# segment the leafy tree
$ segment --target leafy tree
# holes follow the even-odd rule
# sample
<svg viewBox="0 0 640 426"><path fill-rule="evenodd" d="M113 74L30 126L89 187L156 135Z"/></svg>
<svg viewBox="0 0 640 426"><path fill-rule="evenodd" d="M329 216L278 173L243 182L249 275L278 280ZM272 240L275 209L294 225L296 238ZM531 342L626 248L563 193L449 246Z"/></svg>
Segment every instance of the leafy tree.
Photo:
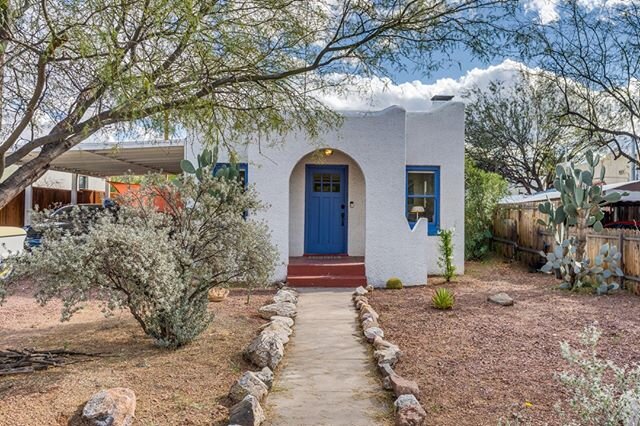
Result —
<svg viewBox="0 0 640 426"><path fill-rule="evenodd" d="M470 259L481 259L490 251L490 240L492 236L493 216L498 203L507 193L507 181L496 173L488 172L476 167L471 159L465 157L465 258Z"/></svg>
<svg viewBox="0 0 640 426"><path fill-rule="evenodd" d="M561 112L559 108L563 101L563 93L543 78L522 72L514 82L492 81L485 90L475 86L464 95L470 100L466 110L466 140L467 152L480 168L503 175L509 182L530 194L548 189L553 183L556 164L562 161L568 161L578 156L589 142L587 138L570 128L563 126L559 119Z"/></svg>
<svg viewBox="0 0 640 426"><path fill-rule="evenodd" d="M610 150L616 158L623 157L630 162L640 165L638 154L640 146L640 135L638 128L640 117L640 106L638 102L640 73L640 5L636 1L600 2L587 7L585 2L573 0L557 1L558 19L546 24L522 24L519 36L515 38L525 58L547 71L546 76L563 94L558 105L566 125L588 133L593 137L594 146Z"/></svg>
<svg viewBox="0 0 640 426"><path fill-rule="evenodd" d="M68 319L90 296L104 300L106 311L127 307L146 334L155 339L158 344L171 347L182 346L197 337L209 324L211 317L207 310L208 292L214 287L240 283L251 286L266 283L274 266L276 252L269 240L269 231L265 224L246 215L262 207L253 188L245 189L238 179L212 176L210 167L197 179L192 175L181 176L170 183L161 175L149 177L139 192L130 192L117 212L104 212L89 223L71 222L75 225L66 231L42 221L39 228L44 229L43 245L29 253L11 260L15 266L14 277L29 277L37 283L37 298L43 304L56 297L63 299L62 319ZM162 200L162 212L156 206L158 198Z"/></svg>
<svg viewBox="0 0 640 426"><path fill-rule="evenodd" d="M478 55L488 48L487 39L495 39L497 17L512 0L353 0L344 1L306 0L215 1L207 0L5 0L0 3L0 61L1 90L0 173L7 165L22 164L20 168L0 184L0 209L25 187L44 174L56 158L89 137L97 137L106 132L135 132L139 128L158 130L162 128L183 135L186 129L195 129L205 142L227 144L239 134L268 132L275 135L300 126L316 136L320 125L336 125L336 116L317 100L322 91L344 89L351 79L403 68L412 63L428 71L439 66L442 53L462 44Z"/></svg>

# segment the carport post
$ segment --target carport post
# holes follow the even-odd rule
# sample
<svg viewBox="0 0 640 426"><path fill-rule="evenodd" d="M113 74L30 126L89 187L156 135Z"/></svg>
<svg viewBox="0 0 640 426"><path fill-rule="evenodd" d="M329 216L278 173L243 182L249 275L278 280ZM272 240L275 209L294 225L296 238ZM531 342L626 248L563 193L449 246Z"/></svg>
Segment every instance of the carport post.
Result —
<svg viewBox="0 0 640 426"><path fill-rule="evenodd" d="M31 225L31 213L33 206L33 195L32 186L28 185L24 191L24 214L23 218L24 226L27 226Z"/></svg>
<svg viewBox="0 0 640 426"><path fill-rule="evenodd" d="M77 188L78 182L78 177L76 173L72 173L71 176L71 203L72 205L76 205L78 201L77 195L78 186Z"/></svg>
<svg viewBox="0 0 640 426"><path fill-rule="evenodd" d="M104 199L109 199L110 197L111 186L109 181L109 177L105 177L105 190Z"/></svg>

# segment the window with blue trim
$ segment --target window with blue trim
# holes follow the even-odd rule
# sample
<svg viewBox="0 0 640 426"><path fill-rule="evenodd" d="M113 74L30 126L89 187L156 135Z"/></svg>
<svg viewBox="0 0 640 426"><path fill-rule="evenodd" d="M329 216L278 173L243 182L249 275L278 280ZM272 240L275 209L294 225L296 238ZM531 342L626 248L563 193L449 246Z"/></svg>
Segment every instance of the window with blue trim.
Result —
<svg viewBox="0 0 640 426"><path fill-rule="evenodd" d="M406 218L412 228L418 220L423 217L428 220L428 235L436 235L439 229L440 189L440 168L436 166L407 166L406 171Z"/></svg>
<svg viewBox="0 0 640 426"><path fill-rule="evenodd" d="M246 188L248 184L248 163L239 163L237 164L239 171L240 175L240 179L244 187ZM213 174L215 175L216 172L223 167L229 167L231 163L216 163L212 171Z"/></svg>

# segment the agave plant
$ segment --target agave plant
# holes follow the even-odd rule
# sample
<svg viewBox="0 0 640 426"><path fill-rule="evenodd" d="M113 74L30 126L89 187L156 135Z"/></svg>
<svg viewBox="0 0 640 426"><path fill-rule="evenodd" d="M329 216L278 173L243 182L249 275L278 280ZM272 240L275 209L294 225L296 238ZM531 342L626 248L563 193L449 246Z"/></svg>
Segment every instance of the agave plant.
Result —
<svg viewBox="0 0 640 426"><path fill-rule="evenodd" d="M432 306L437 309L444 310L451 309L455 302L455 295L449 289L445 288L440 288L435 291L432 297Z"/></svg>
<svg viewBox="0 0 640 426"><path fill-rule="evenodd" d="M549 200L539 205L539 211L549 217L547 221L539 219L538 223L546 227L554 233L556 248L550 253L540 253L548 262L540 269L544 272L558 271L563 280L561 288L574 289L586 286L594 287L600 295L618 287L608 283L613 275L622 276L622 272L618 265L620 254L615 246L605 244L601 247L593 265L586 255L587 234L591 226L597 232L602 231L603 207L620 200L625 193L612 192L604 194L601 186L593 184L594 171L601 160L589 150L586 154L587 170L578 169L573 163L557 165L554 186L560 194L560 205L556 208ZM601 166L599 174L601 182L605 175L605 167ZM570 226L575 227L575 235L569 236L567 231Z"/></svg>

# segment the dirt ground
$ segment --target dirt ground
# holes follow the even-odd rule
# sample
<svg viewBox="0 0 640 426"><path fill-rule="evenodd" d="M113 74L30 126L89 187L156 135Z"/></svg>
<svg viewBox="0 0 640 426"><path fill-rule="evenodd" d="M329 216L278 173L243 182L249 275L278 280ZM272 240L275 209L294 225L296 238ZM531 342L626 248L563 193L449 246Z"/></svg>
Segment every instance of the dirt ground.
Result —
<svg viewBox="0 0 640 426"><path fill-rule="evenodd" d="M530 272L516 264L506 264L498 259L485 263L467 263L466 275L457 282L444 285L441 278L432 278L428 286L398 290L376 290L370 298L372 305L381 315L380 323L387 339L399 345L405 355L395 369L398 373L419 383L422 394L420 400L428 414L428 425L495 425L500 424L556 425L561 423L553 404L564 398L564 391L553 375L568 368L560 353L559 343L564 340L577 345L579 333L596 319L603 332L599 347L601 355L621 364L640 363L640 297L624 292L606 296L573 293L555 289L557 282L550 276ZM434 288L445 286L455 291L456 303L451 311L439 311L429 307ZM503 307L486 302L488 294L505 291L516 301L513 307Z"/></svg>
<svg viewBox="0 0 640 426"><path fill-rule="evenodd" d="M59 323L61 302L55 301L41 308L32 297L33 292L26 284L12 293L0 310L0 349L7 348L65 349L109 354L110 356L40 372L0 377L0 426L65 425L92 394L104 388L115 387L130 387L137 395L136 425L201 425L224 424L228 415L229 402L226 395L233 381L250 366L242 359L241 352L264 322L257 314L257 309L267 301L270 292L264 291L251 297L250 305L246 305L246 292L234 289L225 301L208 305L216 316L211 326L194 342L179 350L168 350L154 346L128 312L122 311L109 318L104 317L97 302L91 302L68 322Z"/></svg>

